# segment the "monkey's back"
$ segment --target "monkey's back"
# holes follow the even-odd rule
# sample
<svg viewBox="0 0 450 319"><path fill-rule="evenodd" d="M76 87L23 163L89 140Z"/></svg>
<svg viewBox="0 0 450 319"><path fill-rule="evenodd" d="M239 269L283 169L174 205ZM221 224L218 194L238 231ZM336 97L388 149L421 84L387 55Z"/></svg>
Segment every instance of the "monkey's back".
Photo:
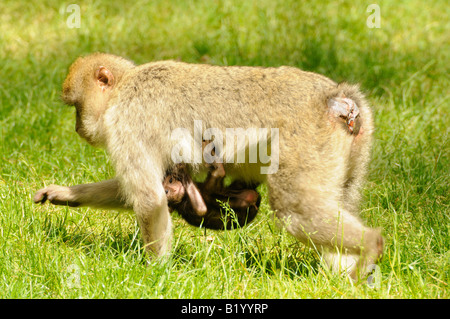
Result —
<svg viewBox="0 0 450 319"><path fill-rule="evenodd" d="M276 127L277 120L282 118L299 115L299 113L312 112L310 101L315 96L323 95L326 90L336 85L333 81L321 75L291 67L264 68L260 67L236 66L217 66L202 64L193 64L171 61L163 61L145 64L137 67L128 72L124 87L119 88L123 93L128 91L133 95L139 92L144 103L156 115L173 129L179 127L180 121L178 117L174 119L172 114L177 114L180 109L184 110L181 120L190 128L195 120L203 120L206 127L215 127L222 129L229 127Z"/></svg>

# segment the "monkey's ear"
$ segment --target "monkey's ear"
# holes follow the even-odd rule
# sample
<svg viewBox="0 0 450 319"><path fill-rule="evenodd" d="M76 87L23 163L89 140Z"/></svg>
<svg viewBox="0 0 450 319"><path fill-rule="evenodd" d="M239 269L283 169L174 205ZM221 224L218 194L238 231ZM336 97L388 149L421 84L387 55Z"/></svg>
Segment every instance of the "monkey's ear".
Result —
<svg viewBox="0 0 450 319"><path fill-rule="evenodd" d="M110 70L103 66L101 66L96 70L95 75L95 79L97 83L98 86L103 90L113 87L115 81L114 76Z"/></svg>
<svg viewBox="0 0 450 319"><path fill-rule="evenodd" d="M202 196L200 192L197 187L192 180L189 180L186 184L185 186L189 199L194 210L197 214L199 216L203 216L207 213L207 208Z"/></svg>

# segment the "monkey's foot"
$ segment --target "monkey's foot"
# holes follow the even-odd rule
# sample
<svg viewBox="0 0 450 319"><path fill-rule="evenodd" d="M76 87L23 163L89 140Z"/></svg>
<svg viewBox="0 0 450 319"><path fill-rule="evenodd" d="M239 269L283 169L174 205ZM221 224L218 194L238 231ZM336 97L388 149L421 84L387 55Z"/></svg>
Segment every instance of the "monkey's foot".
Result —
<svg viewBox="0 0 450 319"><path fill-rule="evenodd" d="M243 191L244 200L248 202L250 206L255 206L256 208L256 204L258 200L259 194L255 191L253 190Z"/></svg>
<svg viewBox="0 0 450 319"><path fill-rule="evenodd" d="M327 103L331 113L334 115L343 119L346 121L347 127L350 133L357 135L359 131L360 126L359 119L358 120L360 114L359 109L354 101L350 99L343 97L335 97L329 99Z"/></svg>

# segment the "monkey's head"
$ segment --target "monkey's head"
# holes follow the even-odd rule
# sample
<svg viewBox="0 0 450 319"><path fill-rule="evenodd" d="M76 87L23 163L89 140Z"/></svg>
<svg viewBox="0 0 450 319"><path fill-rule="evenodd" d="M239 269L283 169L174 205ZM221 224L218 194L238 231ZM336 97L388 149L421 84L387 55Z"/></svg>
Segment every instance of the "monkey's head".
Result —
<svg viewBox="0 0 450 319"><path fill-rule="evenodd" d="M205 215L207 211L207 207L201 194L199 189L190 176L187 166L184 164L176 164L167 171L164 179L163 184L167 197L169 208L178 210L178 211L186 209L185 205L192 206L190 209L194 211L197 216L201 216Z"/></svg>
<svg viewBox="0 0 450 319"><path fill-rule="evenodd" d="M126 71L129 70L135 66L132 62L114 55L99 53L95 53L84 57L78 58L70 67L69 72L63 84L62 99L64 103L71 106L75 106L76 110L76 130L79 135L91 144L95 146L100 146L104 144L104 140L102 124L102 116L107 108L109 99L114 89L120 81Z"/></svg>
<svg viewBox="0 0 450 319"><path fill-rule="evenodd" d="M167 175L169 176L166 176L163 182L163 186L165 190L168 202L172 205L177 204L178 204L182 201L184 197L186 192L182 182L172 175Z"/></svg>

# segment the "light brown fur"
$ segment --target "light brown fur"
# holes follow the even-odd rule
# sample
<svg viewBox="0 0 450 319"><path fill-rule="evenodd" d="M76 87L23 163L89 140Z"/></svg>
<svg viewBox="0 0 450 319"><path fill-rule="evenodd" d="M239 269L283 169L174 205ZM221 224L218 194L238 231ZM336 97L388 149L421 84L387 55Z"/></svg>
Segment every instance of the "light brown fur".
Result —
<svg viewBox="0 0 450 319"><path fill-rule="evenodd" d="M279 167L277 173L266 175L260 173L261 163L230 163L231 159L225 154L225 170L228 175L250 182L264 182L268 184L270 204L280 222L290 233L303 242L311 241L318 247L332 250L338 247L359 259L353 275L378 259L382 251L383 242L379 231L364 226L356 213L360 198L359 192L362 185L370 156L373 127L371 111L364 97L357 86L346 84L337 84L324 76L290 67L269 68L253 67L225 67L169 61L155 62L137 66L122 58L103 54L95 54L77 60L72 66L63 86L63 101L77 108L77 132L92 145L106 147L116 170L116 179L104 182L110 186L110 194L101 194L121 208L130 207L135 211L147 249L157 255L163 255L170 247L171 223L165 194L161 183L168 168L172 166L171 149L175 142L169 138L175 128L193 128L193 120L201 120L205 128L215 127L224 132L226 128L279 128ZM342 94L356 103L361 113L361 128L357 134L350 134L343 123L328 109L327 100ZM90 184L89 192L95 194L85 201L86 195L81 184L76 188L65 188L60 197L54 194L53 199L57 204L67 199L85 205L102 206L95 202L96 195L104 192L105 184L97 190ZM101 65L112 72L114 80L111 86L105 85L94 76ZM37 192L35 202L41 202L57 186L51 186ZM194 173L203 168L202 164L189 165Z"/></svg>

